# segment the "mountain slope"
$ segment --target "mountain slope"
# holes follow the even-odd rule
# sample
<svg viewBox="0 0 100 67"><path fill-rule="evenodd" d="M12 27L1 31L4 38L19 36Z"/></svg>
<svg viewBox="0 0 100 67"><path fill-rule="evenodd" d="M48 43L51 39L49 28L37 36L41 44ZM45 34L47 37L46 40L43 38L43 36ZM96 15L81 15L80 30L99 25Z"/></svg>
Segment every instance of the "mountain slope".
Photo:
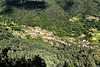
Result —
<svg viewBox="0 0 100 67"><path fill-rule="evenodd" d="M93 28L97 28L97 30L100 30L100 25L99 21L92 20L92 21L89 20L85 17L88 15L100 16L100 1L98 0L81 0L83 1L79 0L38 0L40 1L36 0L24 0L26 1L22 3L18 0L2 0L0 4L0 8L2 8L0 13L1 17L0 15L0 21L3 22L9 22L14 21L16 23L21 24L19 25L23 24L31 26L39 26L43 29L44 29L54 32L55 35L62 37L67 36L72 37L73 32L71 31L75 31L74 36L75 37L77 37L83 34L84 34L88 37L86 37L87 40L91 38L88 36L92 36L88 33L90 32L89 29ZM73 17L80 19L76 21L75 21L73 22L69 20L74 18Z"/></svg>
<svg viewBox="0 0 100 67"><path fill-rule="evenodd" d="M18 66L24 67L28 67L26 66L31 67L35 66L38 67L36 66L43 67L81 67L79 66L87 67L85 66L92 67L97 67L95 66L99 67L100 66L99 55L94 55L95 51L96 51L95 49L83 48L81 46L81 49L78 47L74 45L72 46L67 46L63 48L64 47L53 47L49 44L41 41L31 40L25 40L19 39L13 38L15 39L8 40L4 40L0 42L0 57L1 55L0 60L1 58L0 63L1 67L20 67ZM75 47L77 48L74 48Z"/></svg>

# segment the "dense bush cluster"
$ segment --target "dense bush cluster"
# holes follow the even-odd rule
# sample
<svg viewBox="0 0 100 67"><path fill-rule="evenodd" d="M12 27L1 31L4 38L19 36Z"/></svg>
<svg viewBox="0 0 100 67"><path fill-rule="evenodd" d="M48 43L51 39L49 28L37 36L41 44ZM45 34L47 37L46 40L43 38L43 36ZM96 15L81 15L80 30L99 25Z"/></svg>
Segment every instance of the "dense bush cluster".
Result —
<svg viewBox="0 0 100 67"><path fill-rule="evenodd" d="M0 40L7 39L11 39L9 38L15 37L9 32L8 31L4 26L0 26Z"/></svg>

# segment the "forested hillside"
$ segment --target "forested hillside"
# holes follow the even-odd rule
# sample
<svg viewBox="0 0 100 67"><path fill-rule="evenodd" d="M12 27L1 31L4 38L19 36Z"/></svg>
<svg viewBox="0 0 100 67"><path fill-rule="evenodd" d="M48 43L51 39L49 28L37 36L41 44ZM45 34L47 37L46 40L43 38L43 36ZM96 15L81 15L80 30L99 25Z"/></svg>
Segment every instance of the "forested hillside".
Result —
<svg viewBox="0 0 100 67"><path fill-rule="evenodd" d="M18 39L14 38L16 39L6 40L0 41L0 66L3 67L34 67L32 66L41 67L81 67L79 66L86 67L99 67L100 65L100 60L98 51L96 49L86 48L81 47L81 48L78 47L74 45L73 46L59 47L53 47L49 44L41 41L31 40L26 40Z"/></svg>
<svg viewBox="0 0 100 67"><path fill-rule="evenodd" d="M39 26L46 29L51 31L55 31L57 32L56 35L61 36L63 36L70 35L74 29L76 32L76 36L77 35L79 35L89 30L89 28L96 28L100 30L100 25L98 23L100 22L96 22L96 24L92 23L92 24L88 21L86 20L85 16L88 15L100 16L100 1L98 0L81 0L83 1L77 0L62 0L64 1L60 0L38 0L40 1L36 0L32 1L33 0L26 0L22 2L19 0L3 0L5 1L1 1L1 14L0 12L2 20L0 21L8 20L6 21L5 22L9 21L7 22L10 22L12 20L16 22L16 23L29 25L32 26ZM74 15L75 17L79 18L79 20L73 23L72 24L69 20L70 17L71 19ZM88 29L86 29L88 25L89 25L91 24ZM79 32L76 31L81 31ZM63 34L65 35L62 35Z"/></svg>
<svg viewBox="0 0 100 67"><path fill-rule="evenodd" d="M100 0L0 0L0 67L100 67ZM36 38L32 38L31 35L26 35L30 32L24 32L30 30L29 28L32 28L31 32L33 30L35 30L35 26L39 26L39 28L43 28L39 31L45 30L53 33L51 34L54 34L49 37L55 37L53 36L60 38L57 40L64 42L66 42L70 45L67 45L63 43L59 43L55 40L46 39L48 42L44 42L41 36ZM20 36L17 35L25 35L25 39ZM51 45L49 42L52 42L50 41L54 42L54 45ZM48 35L45 32L44 36ZM39 32L35 34L40 34L40 32ZM17 34L13 34L17 32ZM26 27L21 27L24 26Z"/></svg>

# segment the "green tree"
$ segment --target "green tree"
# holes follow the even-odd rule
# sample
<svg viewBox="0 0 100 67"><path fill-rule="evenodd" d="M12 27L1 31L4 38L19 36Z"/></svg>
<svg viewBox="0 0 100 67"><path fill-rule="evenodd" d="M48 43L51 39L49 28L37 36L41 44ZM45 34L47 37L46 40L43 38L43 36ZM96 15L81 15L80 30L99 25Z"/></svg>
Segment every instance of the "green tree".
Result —
<svg viewBox="0 0 100 67"><path fill-rule="evenodd" d="M43 41L42 37L40 36L38 36L34 39Z"/></svg>

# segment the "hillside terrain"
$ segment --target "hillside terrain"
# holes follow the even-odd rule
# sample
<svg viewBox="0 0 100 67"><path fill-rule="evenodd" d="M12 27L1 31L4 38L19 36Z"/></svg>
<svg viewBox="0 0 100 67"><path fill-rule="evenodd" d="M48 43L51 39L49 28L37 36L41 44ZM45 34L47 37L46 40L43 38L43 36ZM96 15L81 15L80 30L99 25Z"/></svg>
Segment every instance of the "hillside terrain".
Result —
<svg viewBox="0 0 100 67"><path fill-rule="evenodd" d="M100 67L100 0L1 0L0 3L0 67Z"/></svg>
<svg viewBox="0 0 100 67"><path fill-rule="evenodd" d="M100 47L94 47L93 45L93 47L89 45L89 47L84 46L81 44L75 44L68 42L67 42L68 44L67 45L61 44L59 42L59 46L55 44L57 43L56 41L54 45L53 45L48 42L44 42L42 38L38 36L38 37L33 38L29 35L28 34L29 32L30 34L30 28L33 28L28 26L29 27L24 28L25 30L25 31L23 30L23 26L26 26L24 25L16 25L18 24L11 22L13 23L7 23L9 24L3 23L1 21L0 26L0 63L1 67L19 67L17 66L24 67L34 67L32 66L41 67L78 67L76 66L81 67L79 66L87 67L85 66L90 67L99 67L100 65ZM28 35L25 35L25 39L24 37L23 38L24 34L26 34ZM43 34L44 36L49 34L49 33L47 34ZM40 27L34 27L38 29ZM28 32L25 33L25 32L26 31ZM40 34L42 33L37 33ZM33 29L34 31L34 28Z"/></svg>

